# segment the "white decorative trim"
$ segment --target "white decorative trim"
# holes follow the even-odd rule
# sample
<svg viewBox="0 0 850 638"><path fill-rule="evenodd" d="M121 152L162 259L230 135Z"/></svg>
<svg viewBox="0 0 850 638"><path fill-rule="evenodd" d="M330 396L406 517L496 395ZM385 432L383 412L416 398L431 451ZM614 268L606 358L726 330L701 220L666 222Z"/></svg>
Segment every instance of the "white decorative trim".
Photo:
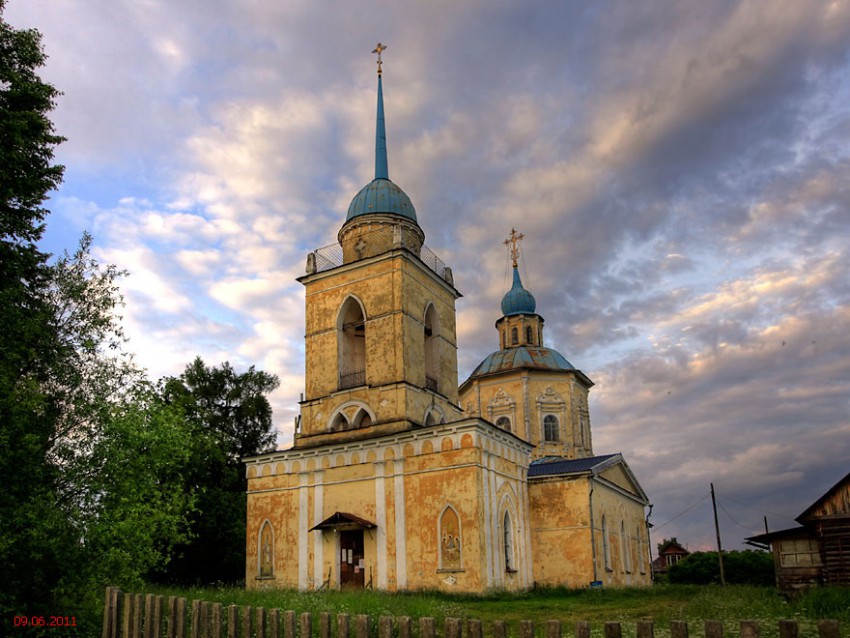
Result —
<svg viewBox="0 0 850 638"><path fill-rule="evenodd" d="M378 589L387 589L387 540L386 527L387 521L386 508L385 467L385 461L378 461L374 463L375 473L375 487L377 552L376 561L377 581L376 585Z"/></svg>
<svg viewBox="0 0 850 638"><path fill-rule="evenodd" d="M299 500L299 509L298 507L299 521L298 550L299 550L298 567L298 586L300 590L306 590L308 586L308 578L309 570L308 561L309 557L308 548L308 543L309 539L308 532L308 480L309 476L307 472L300 473Z"/></svg>
<svg viewBox="0 0 850 638"><path fill-rule="evenodd" d="M429 413L435 413L439 416L435 420L435 425L441 425L445 424L445 414L438 404L432 404L427 407L423 416L422 422L423 424L427 423Z"/></svg>
<svg viewBox="0 0 850 638"><path fill-rule="evenodd" d="M323 541L323 532L318 529L314 535L314 543L313 547L314 553L314 588L318 587L324 582ZM323 510L323 471L318 470L314 472L314 501L313 524L317 525L324 519Z"/></svg>
<svg viewBox="0 0 850 638"><path fill-rule="evenodd" d="M483 466L481 471L482 477L483 502L484 510L483 520L484 522L484 556L486 568L486 581L488 588L494 586L493 554L492 539L492 522L489 467L491 454L482 450L483 460Z"/></svg>
<svg viewBox="0 0 850 638"><path fill-rule="evenodd" d="M404 458L394 460L394 464L395 526L396 564L396 583L399 590L407 587L407 565L405 495L404 488Z"/></svg>

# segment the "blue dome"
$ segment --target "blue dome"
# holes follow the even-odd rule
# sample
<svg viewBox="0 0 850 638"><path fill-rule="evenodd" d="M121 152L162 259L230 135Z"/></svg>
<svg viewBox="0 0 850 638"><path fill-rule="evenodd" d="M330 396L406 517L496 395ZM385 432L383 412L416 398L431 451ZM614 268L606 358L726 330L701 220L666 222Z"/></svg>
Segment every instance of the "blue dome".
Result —
<svg viewBox="0 0 850 638"><path fill-rule="evenodd" d="M512 287L504 296L501 303L501 308L504 316L523 314L534 314L536 309L536 301L533 295L523 287L517 267L513 267L513 283Z"/></svg>
<svg viewBox="0 0 850 638"><path fill-rule="evenodd" d="M353 199L348 210L346 222L357 216L374 213L384 213L400 215L416 222L416 216L415 209L410 199L404 191L387 178L376 178L362 189Z"/></svg>
<svg viewBox="0 0 850 638"><path fill-rule="evenodd" d="M561 370L575 370L574 366L560 353L552 349L540 346L521 346L509 348L495 352L486 357L476 368L468 378L473 378L516 369Z"/></svg>

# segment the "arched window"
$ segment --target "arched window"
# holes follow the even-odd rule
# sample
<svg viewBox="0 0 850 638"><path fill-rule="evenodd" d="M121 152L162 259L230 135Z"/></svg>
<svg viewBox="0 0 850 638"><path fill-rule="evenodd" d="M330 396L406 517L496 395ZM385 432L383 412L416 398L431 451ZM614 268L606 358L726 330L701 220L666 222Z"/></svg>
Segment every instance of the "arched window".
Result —
<svg viewBox="0 0 850 638"><path fill-rule="evenodd" d="M601 524L602 538L603 552L604 568L607 570L611 570L611 566L610 549L606 516L603 514Z"/></svg>
<svg viewBox="0 0 850 638"><path fill-rule="evenodd" d="M548 442L557 442L559 439L559 422L557 416L550 414L546 414L543 421L544 433L544 440Z"/></svg>
<svg viewBox="0 0 850 638"><path fill-rule="evenodd" d="M365 409L361 408L357 413L354 418L353 423L353 428L360 428L367 427L372 425L372 420L370 415Z"/></svg>
<svg viewBox="0 0 850 638"><path fill-rule="evenodd" d="M639 570L641 574L645 573L645 562L643 550L643 546L641 538L641 530L639 524L636 529L636 533L635 537L637 554L638 558L638 562Z"/></svg>
<svg viewBox="0 0 850 638"><path fill-rule="evenodd" d="M265 521L261 528L258 540L258 576L261 578L272 578L274 575L274 537L273 530L269 522Z"/></svg>
<svg viewBox="0 0 850 638"><path fill-rule="evenodd" d="M527 344L532 345L533 345L533 331L531 326L527 326L526 329L526 340Z"/></svg>
<svg viewBox="0 0 850 638"><path fill-rule="evenodd" d="M631 567L630 548L624 522L621 521L620 532L620 545L621 563L623 570L627 573L631 573Z"/></svg>
<svg viewBox="0 0 850 638"><path fill-rule="evenodd" d="M511 421L509 417L505 416L501 416L497 418L495 423L497 426L509 432L511 431Z"/></svg>
<svg viewBox="0 0 850 638"><path fill-rule="evenodd" d="M504 546L505 566L505 571L515 571L514 564L513 532L511 519L509 511L505 511L503 519Z"/></svg>
<svg viewBox="0 0 850 638"><path fill-rule="evenodd" d="M365 368L366 338L365 318L363 310L359 302L354 297L349 297L342 306L338 318L339 352L339 388L344 389L364 385L366 381Z"/></svg>
<svg viewBox="0 0 850 638"><path fill-rule="evenodd" d="M452 570L458 570L462 568L462 543L460 526L460 522L456 511L448 504L442 514L439 521L440 555L439 565L441 569Z"/></svg>
<svg viewBox="0 0 850 638"><path fill-rule="evenodd" d="M440 363L440 328L439 317L433 305L429 304L425 314L424 333L425 367L425 387L434 391L438 391L438 383Z"/></svg>
<svg viewBox="0 0 850 638"><path fill-rule="evenodd" d="M339 411L333 419L330 426L330 432L336 432L349 429L349 422L345 415Z"/></svg>
<svg viewBox="0 0 850 638"><path fill-rule="evenodd" d="M511 330L511 344L513 345L517 345L519 341L518 336L518 331L517 327L513 327Z"/></svg>
<svg viewBox="0 0 850 638"><path fill-rule="evenodd" d="M425 420L424 422L426 426L430 426L445 423L445 418L439 409L435 407L430 407L425 416Z"/></svg>

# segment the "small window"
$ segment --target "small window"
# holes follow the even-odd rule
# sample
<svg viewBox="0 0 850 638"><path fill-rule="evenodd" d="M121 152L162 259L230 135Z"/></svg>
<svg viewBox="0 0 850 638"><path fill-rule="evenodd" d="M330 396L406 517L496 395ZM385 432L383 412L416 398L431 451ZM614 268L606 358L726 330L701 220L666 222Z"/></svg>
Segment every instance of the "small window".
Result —
<svg viewBox="0 0 850 638"><path fill-rule="evenodd" d="M533 332L532 328L529 326L527 327L526 328L526 341L529 345L533 345Z"/></svg>
<svg viewBox="0 0 850 638"><path fill-rule="evenodd" d="M505 416L502 416L497 419L495 424L502 429L511 432L511 421L509 417Z"/></svg>
<svg viewBox="0 0 850 638"><path fill-rule="evenodd" d="M544 417L543 425L544 427L544 440L550 442L557 442L559 439L559 423L558 418L554 415L549 414Z"/></svg>
<svg viewBox="0 0 850 638"><path fill-rule="evenodd" d="M623 569L626 573L631 573L632 569L631 564L631 552L630 541L626 534L625 524L621 520L620 533L620 544L621 562Z"/></svg>
<svg viewBox="0 0 850 638"><path fill-rule="evenodd" d="M258 573L260 578L270 578L274 576L274 537L273 530L269 522L265 521L261 529L259 540L259 554L258 558L259 566Z"/></svg>
<svg viewBox="0 0 850 638"><path fill-rule="evenodd" d="M503 523L504 529L504 543L505 565L506 571L511 572L515 571L514 567L513 552L513 539L511 520L510 514L507 510L504 515Z"/></svg>
<svg viewBox="0 0 850 638"><path fill-rule="evenodd" d="M638 559L639 570L641 574L645 573L645 560L644 555L642 538L641 531L640 527L638 526L635 533L636 544Z"/></svg>
<svg viewBox="0 0 850 638"><path fill-rule="evenodd" d="M518 335L518 331L517 327L513 327L511 330L511 344L513 345L517 345L519 341Z"/></svg>
<svg viewBox="0 0 850 638"><path fill-rule="evenodd" d="M606 516L603 515L601 524L604 566L606 570L611 570L611 564L610 549Z"/></svg>

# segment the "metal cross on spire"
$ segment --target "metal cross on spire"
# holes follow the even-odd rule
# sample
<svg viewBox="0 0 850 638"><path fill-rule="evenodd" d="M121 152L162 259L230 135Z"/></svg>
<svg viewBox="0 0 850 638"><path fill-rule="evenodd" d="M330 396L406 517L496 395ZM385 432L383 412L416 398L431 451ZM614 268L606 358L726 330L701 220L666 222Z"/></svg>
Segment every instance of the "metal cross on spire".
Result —
<svg viewBox="0 0 850 638"><path fill-rule="evenodd" d="M519 249L518 244L526 235L517 232L513 227L509 236L503 243L506 246L510 245L510 254L514 269L518 266Z"/></svg>
<svg viewBox="0 0 850 638"><path fill-rule="evenodd" d="M382 62L381 55L383 51L388 47L379 42L376 46L372 53L377 53L378 59L377 57L378 72L379 77L382 73L382 66L381 68Z"/></svg>

